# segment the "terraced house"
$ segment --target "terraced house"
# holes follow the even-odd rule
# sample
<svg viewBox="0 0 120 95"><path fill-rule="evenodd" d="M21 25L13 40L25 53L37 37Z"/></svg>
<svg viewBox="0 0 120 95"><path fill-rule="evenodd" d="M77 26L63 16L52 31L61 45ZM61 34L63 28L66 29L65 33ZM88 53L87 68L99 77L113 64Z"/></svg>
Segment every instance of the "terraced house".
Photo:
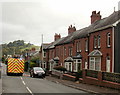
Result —
<svg viewBox="0 0 120 95"><path fill-rule="evenodd" d="M115 72L120 73L120 58L119 60L120 52L119 38L120 36L120 11L116 11L111 14L111 15L107 17L102 19L100 13L100 12L93 11L91 17L91 25L89 25L89 26L79 30L76 30L75 26L69 26L68 31L68 36L61 38L60 34L55 34L55 41L53 42L44 49L44 50L46 53L46 59L47 69L48 67L51 71L53 67L57 65L61 65L65 67L68 71L75 72L76 72L79 70L87 69L91 70L100 71L111 72Z"/></svg>

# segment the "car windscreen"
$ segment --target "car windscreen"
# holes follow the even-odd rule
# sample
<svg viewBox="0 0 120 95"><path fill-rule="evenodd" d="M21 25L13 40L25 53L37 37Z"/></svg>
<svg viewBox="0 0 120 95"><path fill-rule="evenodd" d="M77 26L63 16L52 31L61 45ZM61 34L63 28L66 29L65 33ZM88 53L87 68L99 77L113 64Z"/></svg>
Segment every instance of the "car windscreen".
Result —
<svg viewBox="0 0 120 95"><path fill-rule="evenodd" d="M43 71L43 69L41 68L34 68L34 71Z"/></svg>

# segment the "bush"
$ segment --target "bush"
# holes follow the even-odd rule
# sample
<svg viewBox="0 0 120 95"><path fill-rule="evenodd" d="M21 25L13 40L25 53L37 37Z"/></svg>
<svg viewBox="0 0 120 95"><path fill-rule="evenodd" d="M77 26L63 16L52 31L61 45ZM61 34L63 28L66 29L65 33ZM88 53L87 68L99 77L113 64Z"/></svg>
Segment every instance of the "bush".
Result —
<svg viewBox="0 0 120 95"><path fill-rule="evenodd" d="M35 64L37 63L31 62L30 62L30 68L38 66Z"/></svg>
<svg viewBox="0 0 120 95"><path fill-rule="evenodd" d="M66 68L65 68L62 66L55 66L53 69L60 71L67 71Z"/></svg>

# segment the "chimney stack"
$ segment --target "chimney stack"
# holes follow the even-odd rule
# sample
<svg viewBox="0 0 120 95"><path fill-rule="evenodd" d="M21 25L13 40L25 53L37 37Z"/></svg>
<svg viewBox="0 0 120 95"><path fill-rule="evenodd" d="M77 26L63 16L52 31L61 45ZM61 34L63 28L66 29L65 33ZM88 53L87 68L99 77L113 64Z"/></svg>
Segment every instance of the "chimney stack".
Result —
<svg viewBox="0 0 120 95"><path fill-rule="evenodd" d="M54 37L54 41L55 41L61 38L61 35L56 33L55 33Z"/></svg>
<svg viewBox="0 0 120 95"><path fill-rule="evenodd" d="M96 11L92 11L91 20L91 24L95 22L96 21L101 19L100 10L97 14Z"/></svg>
<svg viewBox="0 0 120 95"><path fill-rule="evenodd" d="M69 34L76 31L76 30L75 26L70 25L68 29L68 34Z"/></svg>

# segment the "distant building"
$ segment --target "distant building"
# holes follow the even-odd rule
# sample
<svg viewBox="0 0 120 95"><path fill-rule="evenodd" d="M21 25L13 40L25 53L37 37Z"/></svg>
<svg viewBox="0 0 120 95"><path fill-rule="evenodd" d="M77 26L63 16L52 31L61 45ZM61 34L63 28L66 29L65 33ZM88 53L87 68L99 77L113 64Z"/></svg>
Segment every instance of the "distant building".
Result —
<svg viewBox="0 0 120 95"><path fill-rule="evenodd" d="M45 49L51 44L47 43L43 43L40 48L39 55L40 53L40 67L45 68L47 68L47 62L46 59L47 61L46 55L47 57L46 53L47 52L43 50Z"/></svg>

